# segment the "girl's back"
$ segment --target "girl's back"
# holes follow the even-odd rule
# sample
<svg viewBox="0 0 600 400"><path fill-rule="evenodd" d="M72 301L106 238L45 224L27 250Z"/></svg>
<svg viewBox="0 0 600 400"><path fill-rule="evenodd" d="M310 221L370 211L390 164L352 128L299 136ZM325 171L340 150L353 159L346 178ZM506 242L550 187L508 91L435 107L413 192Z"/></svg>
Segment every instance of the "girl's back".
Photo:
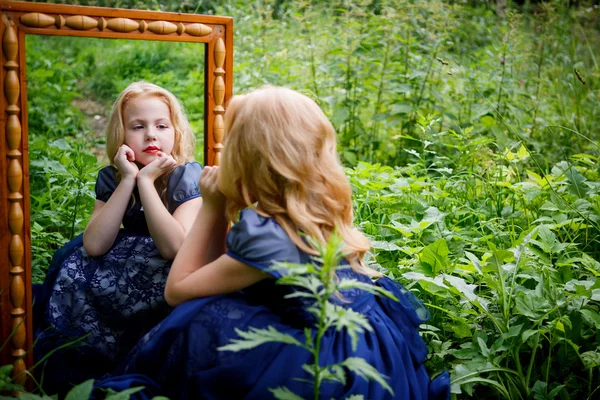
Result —
<svg viewBox="0 0 600 400"><path fill-rule="evenodd" d="M307 309L314 303L303 297L284 298L296 291L297 287L275 284L285 271L271 269L273 262L310 263L312 257L296 246L280 225L273 219L260 216L254 209L243 210L239 221L230 231L227 238L227 255L269 274L271 278L262 280L238 293L189 301L176 308L170 317L158 326L134 349L120 372L140 374L152 377L170 398L194 398L217 399L231 398L260 399L273 397L268 389L283 385L304 398L311 397L312 386L298 380L312 380L311 376L301 367L312 363L312 355L303 348L287 344L267 343L251 350L235 352L217 350L238 338L238 331L273 328L304 343L304 328L315 328L315 318ZM446 398L450 378L445 373L431 383L423 365L428 350L416 329L428 316L427 310L412 294L386 277L375 280L348 267L337 270L337 279L348 278L379 286L398 298L399 302L356 289L341 292L342 296L332 296L331 301L365 315L373 330L361 334L355 352L352 347L352 342L346 332L330 329L323 338L321 364L337 364L350 357L361 357L383 374L394 391L393 396L380 385L351 374L346 384L325 383L321 391L323 398L343 398L359 392L369 399L397 398L402 399Z"/></svg>

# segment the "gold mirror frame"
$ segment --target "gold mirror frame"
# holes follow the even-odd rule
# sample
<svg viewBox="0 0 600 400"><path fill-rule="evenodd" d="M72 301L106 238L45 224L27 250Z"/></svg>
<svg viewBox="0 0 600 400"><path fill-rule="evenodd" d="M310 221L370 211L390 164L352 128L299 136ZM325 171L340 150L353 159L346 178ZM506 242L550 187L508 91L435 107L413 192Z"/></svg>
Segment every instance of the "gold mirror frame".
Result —
<svg viewBox="0 0 600 400"><path fill-rule="evenodd" d="M0 164L0 332L3 344L8 341L1 354L1 365L14 364L13 374L17 383L24 384L26 380L25 370L32 365L32 318L25 318L32 313L30 207L29 192L29 174L25 34L45 35L205 43L205 77L204 156L206 165L218 165L223 137L223 115L227 104L232 95L233 49L233 19L228 17L78 6L17 2L0 0L2 49L0 63L0 133Z"/></svg>

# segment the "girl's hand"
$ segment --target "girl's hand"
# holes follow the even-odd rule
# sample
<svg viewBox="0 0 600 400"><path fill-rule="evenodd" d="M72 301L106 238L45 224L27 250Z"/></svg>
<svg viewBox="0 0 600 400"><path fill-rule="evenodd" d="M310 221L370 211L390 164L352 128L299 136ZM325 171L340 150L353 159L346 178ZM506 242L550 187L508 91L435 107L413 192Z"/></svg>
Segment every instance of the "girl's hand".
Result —
<svg viewBox="0 0 600 400"><path fill-rule="evenodd" d="M176 162L171 155L159 152L156 158L141 169L137 176L138 182L141 180L147 180L153 183L157 179L164 174L172 171L176 166Z"/></svg>
<svg viewBox="0 0 600 400"><path fill-rule="evenodd" d="M121 176L122 180L130 179L134 179L138 176L139 169L135 163L135 156L133 150L129 147L127 145L123 144L118 150L113 161L119 172Z"/></svg>
<svg viewBox="0 0 600 400"><path fill-rule="evenodd" d="M223 208L226 200L225 197L218 188L218 178L219 166L206 166L203 170L199 181L200 190L203 200L203 207L208 206L216 208Z"/></svg>

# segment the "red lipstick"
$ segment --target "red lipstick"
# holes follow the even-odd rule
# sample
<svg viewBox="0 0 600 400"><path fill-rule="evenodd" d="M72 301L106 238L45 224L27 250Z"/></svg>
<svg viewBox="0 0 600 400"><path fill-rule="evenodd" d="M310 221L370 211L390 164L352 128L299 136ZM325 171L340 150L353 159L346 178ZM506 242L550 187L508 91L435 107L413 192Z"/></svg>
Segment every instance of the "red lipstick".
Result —
<svg viewBox="0 0 600 400"><path fill-rule="evenodd" d="M158 147L154 146L147 146L143 151L144 153L155 154L159 152L161 150Z"/></svg>

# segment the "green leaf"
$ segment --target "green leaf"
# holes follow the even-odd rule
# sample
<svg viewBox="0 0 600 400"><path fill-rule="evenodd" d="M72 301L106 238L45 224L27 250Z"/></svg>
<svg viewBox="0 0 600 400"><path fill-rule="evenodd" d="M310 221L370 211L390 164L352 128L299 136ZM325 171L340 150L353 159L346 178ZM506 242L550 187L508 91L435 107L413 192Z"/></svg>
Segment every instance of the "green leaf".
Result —
<svg viewBox="0 0 600 400"><path fill-rule="evenodd" d="M581 309L580 312L588 322L589 322L598 330L600 330L600 314L590 309Z"/></svg>
<svg viewBox="0 0 600 400"><path fill-rule="evenodd" d="M464 279L451 275L443 274L444 280L454 288L472 303L478 304L487 309L487 305L488 301L481 297L475 294L475 290L479 287L476 285L466 283Z"/></svg>
<svg viewBox="0 0 600 400"><path fill-rule="evenodd" d="M513 253L509 251L495 248L494 246L489 246L492 247L492 254L490 258L489 256L489 261L485 264L483 269L483 273L489 272L493 272L500 273L505 261L513 260L514 256Z"/></svg>
<svg viewBox="0 0 600 400"><path fill-rule="evenodd" d="M38 395L30 393L21 393L18 398L20 400L44 400L44 398Z"/></svg>
<svg viewBox="0 0 600 400"><path fill-rule="evenodd" d="M328 325L335 325L336 330L340 331L345 328L351 339L352 347L353 351L355 351L358 343L358 334L362 333L365 331L372 331L372 327L370 325L368 320L364 314L355 311L350 308L347 308L335 305L331 303L326 303L326 311L325 313Z"/></svg>
<svg viewBox="0 0 600 400"><path fill-rule="evenodd" d="M337 382L343 385L347 384L346 383L346 375L342 366L338 364L328 366L321 368L321 379L331 381Z"/></svg>
<svg viewBox="0 0 600 400"><path fill-rule="evenodd" d="M550 303L545 299L539 297L530 292L527 296L521 292L516 299L515 306L515 310L519 313L523 315L533 319L537 319L541 317L546 312L551 309Z"/></svg>
<svg viewBox="0 0 600 400"><path fill-rule="evenodd" d="M442 213L438 208L434 207L429 207L426 211L424 216L422 220L422 222L427 222L434 223L443 222L446 214Z"/></svg>
<svg viewBox="0 0 600 400"><path fill-rule="evenodd" d="M277 280L277 284L282 285L294 286L305 289L307 291L313 295L311 296L318 296L322 292L323 288L323 284L316 276L312 275L303 276L297 275L287 275ZM294 296L290 295L291 297L300 296L299 294Z"/></svg>
<svg viewBox="0 0 600 400"><path fill-rule="evenodd" d="M599 353L595 351L588 351L581 354L580 357L584 365L585 369L590 369L595 368L600 366L600 353Z"/></svg>
<svg viewBox="0 0 600 400"><path fill-rule="evenodd" d="M259 346L265 343L274 342L289 344L304 348L304 345L291 335L281 333L271 326L266 329L259 329L251 327L248 331L242 331L236 328L235 331L242 339L232 339L230 344L216 348L220 351L234 351L234 352L251 349Z"/></svg>
<svg viewBox="0 0 600 400"><path fill-rule="evenodd" d="M437 275L438 272L444 270L449 264L449 257L448 259L449 251L448 246L446 240L442 238L427 246L421 252L419 257L421 262L426 263L430 265L432 269L433 275Z"/></svg>
<svg viewBox="0 0 600 400"><path fill-rule="evenodd" d="M273 393L274 397L279 400L304 400L303 397L297 395L290 391L288 388L284 387L278 387L274 389L269 389L269 391Z"/></svg>
<svg viewBox="0 0 600 400"><path fill-rule="evenodd" d="M65 400L88 400L91 394L93 389L94 379L90 379L72 388L68 393L65 398Z"/></svg>
<svg viewBox="0 0 600 400"><path fill-rule="evenodd" d="M135 388L130 388L120 392L107 396L105 400L129 400L132 394L136 393L144 389L144 387L133 387Z"/></svg>
<svg viewBox="0 0 600 400"><path fill-rule="evenodd" d="M359 376L366 380L372 380L377 382L383 387L392 395L394 394L393 390L386 381L386 377L369 364L364 359L356 357L350 357L340 363L345 367Z"/></svg>
<svg viewBox="0 0 600 400"><path fill-rule="evenodd" d="M490 352L485 342L481 337L477 337L477 341L482 355L487 358L489 356Z"/></svg>

